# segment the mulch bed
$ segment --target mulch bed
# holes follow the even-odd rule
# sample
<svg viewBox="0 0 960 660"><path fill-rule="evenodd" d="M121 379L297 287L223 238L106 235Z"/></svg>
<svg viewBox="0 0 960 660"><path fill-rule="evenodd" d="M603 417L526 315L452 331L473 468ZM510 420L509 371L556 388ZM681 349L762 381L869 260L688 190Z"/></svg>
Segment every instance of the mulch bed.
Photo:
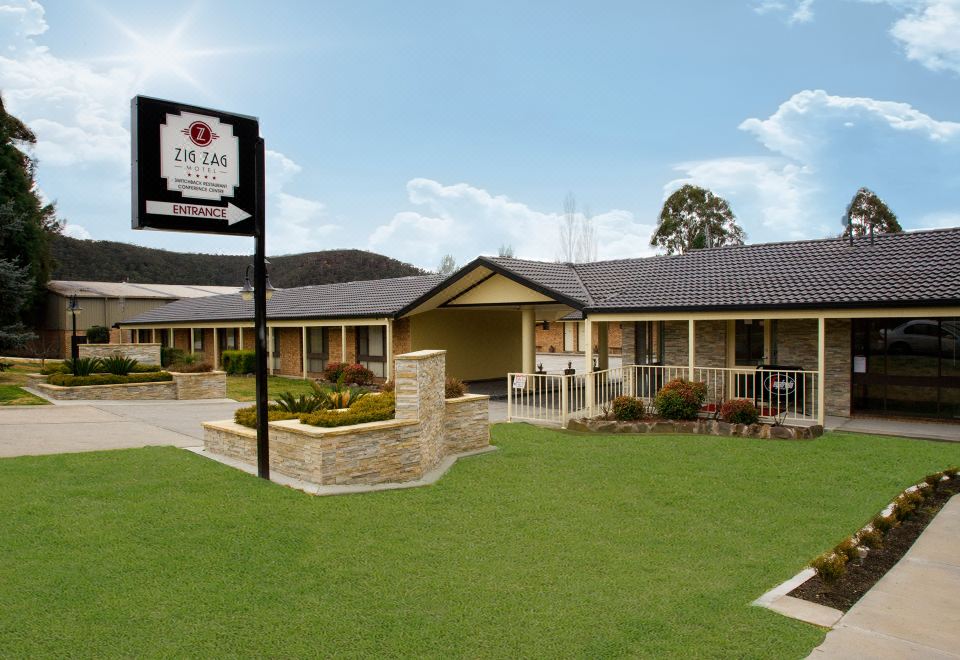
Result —
<svg viewBox="0 0 960 660"><path fill-rule="evenodd" d="M954 478L947 482L942 482L936 493L925 500L911 517L886 533L881 548L871 549L865 558L847 562L845 574L834 583L825 583L817 574L792 591L789 595L846 612L851 607L902 558L929 523L952 496L960 491L960 479Z"/></svg>

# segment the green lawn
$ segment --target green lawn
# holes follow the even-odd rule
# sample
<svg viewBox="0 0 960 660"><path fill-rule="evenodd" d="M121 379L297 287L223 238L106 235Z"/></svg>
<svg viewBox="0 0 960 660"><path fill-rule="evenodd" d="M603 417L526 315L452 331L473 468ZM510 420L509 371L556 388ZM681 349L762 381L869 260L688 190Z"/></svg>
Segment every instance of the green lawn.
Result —
<svg viewBox="0 0 960 660"><path fill-rule="evenodd" d="M25 384L29 373L39 372L39 366L17 364L0 373L0 406L11 405L44 405L50 402L23 390L21 386Z"/></svg>
<svg viewBox="0 0 960 660"><path fill-rule="evenodd" d="M498 452L461 461L433 487L320 499L271 484L175 448L155 448L0 460L0 646L5 656L176 656L517 657L706 656L782 658L803 657L823 639L824 631L748 604L863 523L902 488L926 474L960 462L960 445L836 434L809 443L689 436L586 436L517 425L493 427Z"/></svg>
<svg viewBox="0 0 960 660"><path fill-rule="evenodd" d="M313 391L308 380L298 379L275 376L268 376L268 395L271 400L275 399L282 392L289 391L297 395L303 393L309 393ZM255 401L255 378L251 376L227 376L227 397L239 401Z"/></svg>

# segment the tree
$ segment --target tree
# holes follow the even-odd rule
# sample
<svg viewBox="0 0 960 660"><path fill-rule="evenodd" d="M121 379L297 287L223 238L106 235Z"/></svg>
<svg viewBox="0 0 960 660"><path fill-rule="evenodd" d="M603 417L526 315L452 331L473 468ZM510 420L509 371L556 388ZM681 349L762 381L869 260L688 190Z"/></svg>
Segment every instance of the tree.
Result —
<svg viewBox="0 0 960 660"><path fill-rule="evenodd" d="M512 245L508 244L502 244L499 249L498 254L499 257L503 257L514 258L514 251Z"/></svg>
<svg viewBox="0 0 960 660"><path fill-rule="evenodd" d="M871 229L877 233L899 233L903 231L895 213L873 192L865 187L861 187L855 194L847 208L844 218L845 227L840 237L849 237L852 230L854 236L863 236L871 233Z"/></svg>
<svg viewBox="0 0 960 660"><path fill-rule="evenodd" d="M451 254L445 254L442 258L437 270L438 275L446 276L455 272L458 268L457 264L454 258Z"/></svg>
<svg viewBox="0 0 960 660"><path fill-rule="evenodd" d="M686 184L670 195L664 203L659 218L659 224L651 238L651 245L665 248L668 254L683 254L691 250L728 245L742 245L747 235L736 222L736 218L727 201L708 190L694 185Z"/></svg>
<svg viewBox="0 0 960 660"><path fill-rule="evenodd" d="M583 212L578 212L576 199L573 193L568 193L564 200L564 211L560 226L560 261L568 263L579 263L593 261L597 259L597 250L595 229L593 219L588 208L584 208Z"/></svg>
<svg viewBox="0 0 960 660"><path fill-rule="evenodd" d="M0 313L0 343L6 348L20 346L31 337L24 324L34 322L45 295L45 290L52 266L49 245L51 235L60 232L60 223L56 220L54 205L41 202L34 180L35 163L22 149L37 142L35 136L25 124L5 111L2 99L0 99L0 286L3 290Z"/></svg>

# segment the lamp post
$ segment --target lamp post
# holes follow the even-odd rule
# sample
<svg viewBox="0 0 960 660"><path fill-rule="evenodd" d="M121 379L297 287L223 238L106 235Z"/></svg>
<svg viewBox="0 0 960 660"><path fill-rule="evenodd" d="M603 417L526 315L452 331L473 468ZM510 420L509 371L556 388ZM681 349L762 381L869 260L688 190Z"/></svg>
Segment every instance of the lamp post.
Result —
<svg viewBox="0 0 960 660"><path fill-rule="evenodd" d="M83 310L79 305L77 293L75 291L68 300L67 307L67 311L71 313L72 322L71 357L73 371L73 375L77 376L77 362L79 355L77 339L77 314Z"/></svg>

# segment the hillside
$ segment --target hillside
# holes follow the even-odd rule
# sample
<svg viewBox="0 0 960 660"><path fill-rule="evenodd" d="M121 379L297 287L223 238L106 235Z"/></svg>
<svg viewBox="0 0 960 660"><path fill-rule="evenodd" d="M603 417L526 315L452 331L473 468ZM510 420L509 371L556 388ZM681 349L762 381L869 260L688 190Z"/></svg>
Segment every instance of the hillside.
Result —
<svg viewBox="0 0 960 660"><path fill-rule="evenodd" d="M56 264L51 279L149 283L223 285L240 285L251 257L240 255L217 255L175 252L138 246L119 242L83 240L58 235L52 242L51 251ZM379 254L353 249L323 251L274 257L270 257L271 284L280 288L357 280L364 280L422 274L422 269Z"/></svg>

